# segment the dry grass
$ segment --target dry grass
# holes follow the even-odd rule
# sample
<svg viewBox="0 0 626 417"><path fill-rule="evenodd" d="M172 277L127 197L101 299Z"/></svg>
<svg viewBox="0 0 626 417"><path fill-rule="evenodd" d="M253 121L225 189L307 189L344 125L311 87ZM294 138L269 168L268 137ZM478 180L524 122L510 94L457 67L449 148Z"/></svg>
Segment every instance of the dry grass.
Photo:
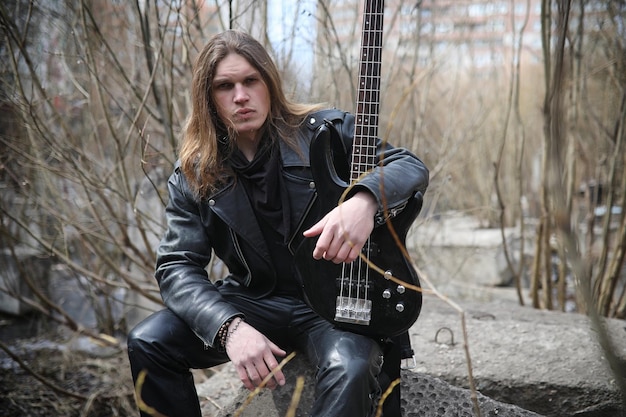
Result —
<svg viewBox="0 0 626 417"><path fill-rule="evenodd" d="M0 331L3 349L0 350L0 415L7 417L36 417L40 416L89 417L136 416L137 412L134 404L131 376L125 351L121 349L111 353L104 357L97 357L69 349L64 341L49 335L20 339L6 337L5 332ZM0 330L6 330L6 326L0 326Z"/></svg>

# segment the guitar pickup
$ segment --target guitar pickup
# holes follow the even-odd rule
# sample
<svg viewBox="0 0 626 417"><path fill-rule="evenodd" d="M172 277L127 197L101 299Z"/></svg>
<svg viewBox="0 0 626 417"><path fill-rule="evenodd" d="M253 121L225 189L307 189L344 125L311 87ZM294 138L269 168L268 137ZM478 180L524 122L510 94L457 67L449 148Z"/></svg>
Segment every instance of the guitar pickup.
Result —
<svg viewBox="0 0 626 417"><path fill-rule="evenodd" d="M363 247L361 251L366 258L371 259L376 257L380 255L381 251L379 245L375 242L370 241L370 242Z"/></svg>
<svg viewBox="0 0 626 417"><path fill-rule="evenodd" d="M351 280L345 277L343 278L337 278L337 289L339 294L350 294L354 297L364 297L370 292L371 286L369 283L365 284L362 282L360 282L356 279Z"/></svg>

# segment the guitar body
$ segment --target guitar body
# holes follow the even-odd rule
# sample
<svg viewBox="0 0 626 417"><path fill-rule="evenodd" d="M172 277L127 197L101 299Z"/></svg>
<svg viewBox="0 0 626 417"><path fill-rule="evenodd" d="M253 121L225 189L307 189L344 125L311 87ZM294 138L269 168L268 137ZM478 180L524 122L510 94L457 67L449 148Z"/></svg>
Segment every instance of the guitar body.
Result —
<svg viewBox="0 0 626 417"><path fill-rule="evenodd" d="M305 295L311 308L324 318L337 326L357 333L379 338L395 336L407 330L419 318L422 302L422 293L395 282L370 267L359 258L351 264L337 264L324 260L315 260L312 255L318 238L304 238L296 247L295 256ZM299 235L336 207L343 193L350 184L347 180L349 168L339 135L334 128L322 124L311 143L310 153L312 170L317 192L317 200L308 213ZM420 286L418 275L405 257L389 229L387 223L375 228L362 252L372 264L396 278L413 286ZM389 220L403 246L409 228L421 210L422 200L421 193L417 193L398 215Z"/></svg>

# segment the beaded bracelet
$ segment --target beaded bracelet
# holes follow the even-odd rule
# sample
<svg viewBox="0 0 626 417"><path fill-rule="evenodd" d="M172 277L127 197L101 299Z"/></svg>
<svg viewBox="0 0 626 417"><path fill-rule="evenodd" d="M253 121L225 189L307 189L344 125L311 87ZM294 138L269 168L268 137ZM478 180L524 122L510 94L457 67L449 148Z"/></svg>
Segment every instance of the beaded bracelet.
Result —
<svg viewBox="0 0 626 417"><path fill-rule="evenodd" d="M238 317L233 320L238 320L233 326L232 330L228 331L227 331L224 342L223 347L226 348L231 336L233 335L243 320L241 317Z"/></svg>
<svg viewBox="0 0 626 417"><path fill-rule="evenodd" d="M225 348L225 344L229 325L232 321L233 320L229 320L223 324L218 331L217 336L217 340L219 341L219 345L223 348Z"/></svg>

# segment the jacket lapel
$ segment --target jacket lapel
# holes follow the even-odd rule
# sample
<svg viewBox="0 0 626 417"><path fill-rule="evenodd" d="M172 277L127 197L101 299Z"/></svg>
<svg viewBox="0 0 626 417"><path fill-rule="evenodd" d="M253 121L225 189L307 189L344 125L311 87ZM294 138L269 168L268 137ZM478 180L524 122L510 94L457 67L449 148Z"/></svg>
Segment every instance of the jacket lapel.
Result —
<svg viewBox="0 0 626 417"><path fill-rule="evenodd" d="M241 238L247 242L265 259L269 260L270 256L268 248L254 212L244 188L232 182L215 194L208 201L212 210ZM299 142L303 157L280 141L280 148L283 170L295 167L309 169L309 142L300 131L301 136ZM305 207L309 205L314 195L314 190L307 187L297 186L292 186L290 181L286 180L288 196L291 203L291 211L292 215L302 216ZM290 219L290 234L294 232L301 219ZM289 239L294 238L290 235Z"/></svg>
<svg viewBox="0 0 626 417"><path fill-rule="evenodd" d="M210 198L209 203L211 208L238 236L246 241L265 259L270 259L269 250L266 244L255 214L252 208L246 192L242 186L232 183Z"/></svg>

